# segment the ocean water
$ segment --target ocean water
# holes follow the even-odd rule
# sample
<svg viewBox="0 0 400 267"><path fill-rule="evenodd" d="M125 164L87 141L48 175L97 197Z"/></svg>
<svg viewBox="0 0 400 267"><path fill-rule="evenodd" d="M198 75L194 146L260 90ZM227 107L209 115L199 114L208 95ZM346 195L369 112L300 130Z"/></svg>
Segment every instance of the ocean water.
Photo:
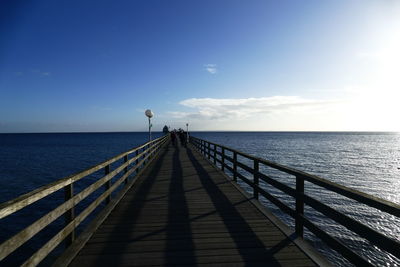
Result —
<svg viewBox="0 0 400 267"><path fill-rule="evenodd" d="M298 169L373 195L400 204L400 133L348 133L284 132L196 132L191 135L225 145L259 157ZM146 133L59 133L55 134L0 134L0 202L7 201L41 186L99 163L117 154L146 142L148 137ZM347 199L336 194L306 183L306 192L317 199L382 232L395 239L400 240L400 219ZM400 265L400 261L391 255L383 253L373 246L332 221L306 207L305 215L326 231L356 250L376 265L394 266ZM34 220L44 214L51 204L55 207L63 198L62 191L50 199L36 204L37 208L34 213L23 210L17 214L0 221L0 243ZM53 228L47 229L29 244L8 258L18 258L35 249L40 240L44 240L63 223L61 218ZM335 264L345 266L347 262L306 231L306 237ZM295 185L293 177L265 168L265 173L291 186ZM265 200L261 199L274 213L289 225L293 225L293 221ZM293 207L293 200L267 185L261 185L270 192ZM14 265L20 262L9 260L5 264ZM246 185L242 185L245 189L250 190ZM161 136L157 132L154 137Z"/></svg>

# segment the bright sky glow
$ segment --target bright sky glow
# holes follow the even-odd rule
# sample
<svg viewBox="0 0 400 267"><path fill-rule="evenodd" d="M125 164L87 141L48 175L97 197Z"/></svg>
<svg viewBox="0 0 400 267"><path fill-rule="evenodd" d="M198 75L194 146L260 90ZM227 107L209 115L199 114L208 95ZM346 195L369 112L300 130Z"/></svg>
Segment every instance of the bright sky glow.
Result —
<svg viewBox="0 0 400 267"><path fill-rule="evenodd" d="M149 108L154 111L153 126L160 131L165 124L175 128L184 127L187 121L192 130L299 131L400 131L400 1L347 1L254 1L225 0L217 1L60 1L41 0L32 2L16 1L1 1L0 7L0 132L144 131L148 125L143 111Z"/></svg>

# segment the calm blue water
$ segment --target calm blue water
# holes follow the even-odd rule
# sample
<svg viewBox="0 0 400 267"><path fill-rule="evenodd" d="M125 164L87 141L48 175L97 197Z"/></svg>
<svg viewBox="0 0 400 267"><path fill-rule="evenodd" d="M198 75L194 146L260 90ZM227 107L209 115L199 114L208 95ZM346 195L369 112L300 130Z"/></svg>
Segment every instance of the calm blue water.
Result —
<svg viewBox="0 0 400 267"><path fill-rule="evenodd" d="M400 135L392 133L299 133L277 132L196 132L194 136L218 143L310 173L318 175L330 180L400 204ZM46 184L99 163L117 154L143 143L147 140L147 133L71 133L67 134L0 134L0 202L6 201ZM385 233L395 239L400 240L400 220L354 202L322 189L306 184L306 192L325 203L374 228ZM400 265L399 260L390 255L376 256L381 252L368 243L310 209L306 209L306 215L331 234L357 249L367 258L377 265ZM37 203L38 208L33 215L22 210L20 215L12 216L0 222L0 243L16 232L20 226L25 226L45 212L40 205L49 205L47 199L45 203ZM334 262L340 265L348 264L307 232L306 237L313 240L314 244ZM268 174L293 187L293 178L267 169L262 169ZM293 207L293 200L269 187L264 188ZM268 206L288 224L294 223L266 201L263 203ZM63 196L61 192L50 201L55 205L62 200ZM28 245L21 250L27 253L36 246ZM37 238L45 239L51 230Z"/></svg>

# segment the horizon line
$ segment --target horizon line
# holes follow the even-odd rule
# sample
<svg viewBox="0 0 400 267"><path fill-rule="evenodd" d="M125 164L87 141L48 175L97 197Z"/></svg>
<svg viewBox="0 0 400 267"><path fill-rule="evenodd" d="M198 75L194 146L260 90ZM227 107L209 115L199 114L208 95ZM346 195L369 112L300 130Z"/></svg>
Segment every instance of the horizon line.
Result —
<svg viewBox="0 0 400 267"><path fill-rule="evenodd" d="M247 130L193 130L195 131L188 131L193 133L214 132L227 132L260 133L319 133L400 133L400 131L394 131L374 130L376 131L368 130L271 130L261 131L253 130L255 131ZM148 131L66 131L64 132L50 131L48 132L0 132L0 134L63 134L96 133L148 133ZM163 133L163 131L152 131L152 133Z"/></svg>

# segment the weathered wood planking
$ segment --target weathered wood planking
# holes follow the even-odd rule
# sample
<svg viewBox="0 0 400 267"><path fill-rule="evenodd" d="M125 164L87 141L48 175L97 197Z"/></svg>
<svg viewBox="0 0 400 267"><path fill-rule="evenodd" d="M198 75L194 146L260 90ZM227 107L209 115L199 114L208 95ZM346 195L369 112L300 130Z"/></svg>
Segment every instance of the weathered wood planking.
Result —
<svg viewBox="0 0 400 267"><path fill-rule="evenodd" d="M140 177L136 185L129 190L104 222L88 241L69 266L128 266L164 265L170 266L187 265L228 266L237 265L314 266L315 264L296 244L270 221L251 200L236 187L219 171L212 166L199 154L190 148L169 146L160 156Z"/></svg>

